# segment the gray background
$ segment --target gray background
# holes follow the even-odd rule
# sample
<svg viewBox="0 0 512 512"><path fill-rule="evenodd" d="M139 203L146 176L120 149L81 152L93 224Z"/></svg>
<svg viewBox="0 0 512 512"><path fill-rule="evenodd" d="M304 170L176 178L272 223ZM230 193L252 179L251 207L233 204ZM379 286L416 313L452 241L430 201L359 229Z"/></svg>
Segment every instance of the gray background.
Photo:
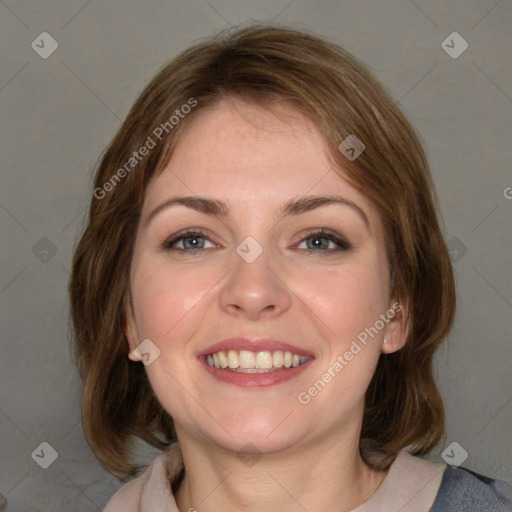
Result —
<svg viewBox="0 0 512 512"><path fill-rule="evenodd" d="M92 173L100 155L143 86L164 63L195 40L249 20L265 20L311 30L338 43L364 62L382 81L421 134L428 151L440 197L444 231L455 264L459 304L456 323L448 344L437 354L436 365L447 411L448 442L431 453L431 459L441 460L443 450L455 441L469 454L463 466L512 483L511 424L512 415L511 348L512 284L510 239L512 215L511 130L512 98L512 2L491 0L442 2L438 0L342 1L271 0L108 1L60 0L37 2L7 0L0 3L1 64L0 103L2 125L1 152L0 230L2 247L0 273L1 341L0 372L0 492L8 495L7 511L100 511L120 484L100 468L85 442L79 420L79 383L71 362L68 344L67 284L73 247L83 228L84 214L92 192ZM60 46L49 58L42 59L30 45L44 30L50 33ZM440 45L455 30L470 44L467 50L455 60ZM56 450L59 458L47 469L42 469L30 455L44 441ZM453 460L461 460L463 451L458 445L447 450ZM459 50L459 42L447 42ZM149 462L154 452L145 452Z"/></svg>

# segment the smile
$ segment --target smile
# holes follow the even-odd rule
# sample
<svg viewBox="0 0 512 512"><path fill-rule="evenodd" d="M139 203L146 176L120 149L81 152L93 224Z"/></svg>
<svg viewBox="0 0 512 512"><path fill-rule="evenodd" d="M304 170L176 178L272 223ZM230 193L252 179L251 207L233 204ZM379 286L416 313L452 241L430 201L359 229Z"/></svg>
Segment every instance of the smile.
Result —
<svg viewBox="0 0 512 512"><path fill-rule="evenodd" d="M243 388L260 389L284 383L301 375L310 365L314 360L314 356L295 354L289 351L261 351L255 352L244 350L229 350L211 353L199 357L205 370L217 381L223 383Z"/></svg>
<svg viewBox="0 0 512 512"><path fill-rule="evenodd" d="M307 362L310 357L305 355L295 354L289 351L276 350L274 351L262 351L254 352L246 350L231 350L227 351L219 351L211 354L207 354L206 361L209 366L241 373L268 373L283 368L296 368Z"/></svg>

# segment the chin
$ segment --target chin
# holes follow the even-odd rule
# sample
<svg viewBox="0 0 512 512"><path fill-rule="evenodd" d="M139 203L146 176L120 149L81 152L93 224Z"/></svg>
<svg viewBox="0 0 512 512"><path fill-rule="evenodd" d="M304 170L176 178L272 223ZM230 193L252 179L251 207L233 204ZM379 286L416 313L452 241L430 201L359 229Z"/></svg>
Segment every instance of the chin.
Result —
<svg viewBox="0 0 512 512"><path fill-rule="evenodd" d="M293 415L283 421L286 415L282 415L278 417L253 418L223 423L222 424L229 433L221 429L220 436L215 442L224 448L233 452L237 453L244 450L264 453L272 453L287 449L296 444L300 439L304 438L305 432L296 432L290 421ZM211 439L211 430L209 434Z"/></svg>

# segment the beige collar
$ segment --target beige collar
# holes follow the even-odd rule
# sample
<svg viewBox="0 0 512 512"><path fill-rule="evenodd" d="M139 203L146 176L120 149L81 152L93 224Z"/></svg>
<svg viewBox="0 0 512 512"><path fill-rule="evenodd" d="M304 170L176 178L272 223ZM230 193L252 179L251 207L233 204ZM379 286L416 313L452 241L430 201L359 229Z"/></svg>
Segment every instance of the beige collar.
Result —
<svg viewBox="0 0 512 512"><path fill-rule="evenodd" d="M438 491L446 464L425 460L411 455L405 451L401 451L391 466L385 478L375 493L364 503L351 512L428 512L433 504Z"/></svg>
<svg viewBox="0 0 512 512"><path fill-rule="evenodd" d="M375 493L364 503L351 512L428 512L436 497L446 465L412 456L405 451L401 451L391 466L385 478ZM155 458L143 475L124 486L114 495L104 512L179 512L169 482L175 479L183 468L183 461L179 444L175 442L163 453Z"/></svg>

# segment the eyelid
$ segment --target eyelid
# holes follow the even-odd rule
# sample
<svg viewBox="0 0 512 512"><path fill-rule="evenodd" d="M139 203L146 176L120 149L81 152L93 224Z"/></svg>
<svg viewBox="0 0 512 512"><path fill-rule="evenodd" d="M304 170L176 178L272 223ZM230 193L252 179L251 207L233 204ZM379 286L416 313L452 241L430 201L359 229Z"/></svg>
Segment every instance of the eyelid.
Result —
<svg viewBox="0 0 512 512"><path fill-rule="evenodd" d="M301 234L299 240L294 247L306 241L311 238L324 238L336 244L337 248L328 250L300 249L313 253L318 253L327 255L341 251L348 251L354 248L352 244L342 235L336 232L326 228L312 228L306 232ZM164 240L161 245L162 249L169 251L173 250L185 253L188 252L194 252L198 253L208 248L202 248L189 250L174 247L173 245L185 239L198 237L202 238L215 245L220 246L202 228L185 228L172 235Z"/></svg>
<svg viewBox="0 0 512 512"><path fill-rule="evenodd" d="M220 245L213 240L211 236L206 233L200 228L186 228L181 230L166 238L161 245L163 249L168 250L172 249L171 244L175 243L185 238L192 238L195 236L197 236L205 239L216 245ZM185 252L190 252L183 249L176 249Z"/></svg>
<svg viewBox="0 0 512 512"><path fill-rule="evenodd" d="M333 250L327 251L317 251L310 249L304 249L310 252L317 252L330 253L338 251L346 251L350 250L354 248L353 244L349 242L347 238L340 234L327 228L313 228L304 233L303 232L300 236L299 244L310 238L325 238L337 244L338 248Z"/></svg>

